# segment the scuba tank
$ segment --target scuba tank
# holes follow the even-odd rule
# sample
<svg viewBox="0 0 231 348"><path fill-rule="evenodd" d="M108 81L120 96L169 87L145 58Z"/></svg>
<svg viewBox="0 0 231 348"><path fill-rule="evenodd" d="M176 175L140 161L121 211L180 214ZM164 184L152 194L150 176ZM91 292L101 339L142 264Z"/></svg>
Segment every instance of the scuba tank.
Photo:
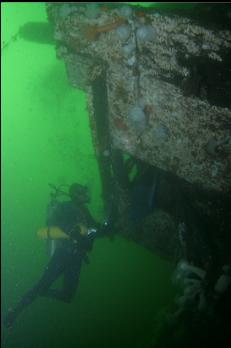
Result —
<svg viewBox="0 0 231 348"><path fill-rule="evenodd" d="M68 234L57 225L56 224L57 221L56 216L58 209L60 205L60 201L58 198L61 196L69 196L69 194L61 190L53 185L49 184L53 191L52 191L50 195L51 199L47 207L47 217L46 226L39 229L37 233L38 238L42 240L46 240L47 244L47 253L49 257L53 256L57 248L63 245L64 240L71 240L75 243L81 244L82 242L81 236L85 236L93 239L97 231L95 228L88 228L84 225L76 221L76 225L70 230Z"/></svg>
<svg viewBox="0 0 231 348"><path fill-rule="evenodd" d="M58 240L53 240L49 238L47 240L47 255L50 257L52 257L55 252L55 250L59 247L60 241Z"/></svg>
<svg viewBox="0 0 231 348"><path fill-rule="evenodd" d="M51 226L50 222L56 211L58 207L59 203L58 197L63 196L70 196L65 192L63 191L59 188L52 184L48 184L54 191L50 193L50 201L47 207L47 228L48 226L47 233L48 236L47 241L47 256L52 257L56 249L62 244L62 240L56 239L52 239L49 230Z"/></svg>

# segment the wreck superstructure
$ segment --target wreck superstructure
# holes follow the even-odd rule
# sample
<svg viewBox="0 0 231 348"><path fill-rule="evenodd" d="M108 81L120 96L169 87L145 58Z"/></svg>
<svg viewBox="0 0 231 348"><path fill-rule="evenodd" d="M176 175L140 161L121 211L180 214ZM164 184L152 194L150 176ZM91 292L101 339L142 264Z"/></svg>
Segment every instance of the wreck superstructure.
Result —
<svg viewBox="0 0 231 348"><path fill-rule="evenodd" d="M47 3L48 16L54 27L54 34L57 44L57 57L64 60L69 81L73 87L84 90L87 94L89 114L93 140L102 180L103 196L106 206L110 206L112 198L119 212L115 227L119 232L167 258L174 259L181 253L182 246L179 240L179 224L186 220L190 230L188 240L188 254L192 261L201 265L209 260L214 241L221 238L216 252L227 261L230 257L225 245L229 242L228 229L230 215L227 208L230 201L231 167L231 72L229 63L231 59L231 32L229 27L216 28L187 16L119 4L87 3ZM154 172L158 171L158 188L155 192L158 209L137 224L129 219L131 206L132 172L137 166L147 168L153 168ZM206 223L199 224L205 217L206 221L212 219L211 226L215 221L214 230L209 231Z"/></svg>

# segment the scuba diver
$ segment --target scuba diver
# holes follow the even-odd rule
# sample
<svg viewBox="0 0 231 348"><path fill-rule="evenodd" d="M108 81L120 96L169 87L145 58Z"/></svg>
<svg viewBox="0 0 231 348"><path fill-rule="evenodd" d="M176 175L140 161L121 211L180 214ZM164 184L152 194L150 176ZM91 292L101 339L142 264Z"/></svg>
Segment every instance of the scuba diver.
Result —
<svg viewBox="0 0 231 348"><path fill-rule="evenodd" d="M51 187L56 190L48 207L47 227L43 228L38 231L38 237L41 239L47 239L51 255L50 260L42 276L35 286L24 295L15 307L8 310L4 323L7 328L11 328L14 322L22 311L29 305L39 296L43 296L63 301L67 303L71 302L75 294L78 285L82 262L84 261L88 263L87 252L92 249L95 237L101 237L108 233L111 229L111 224L106 221L101 225L94 220L86 206L90 199L88 188L77 183L73 183L69 189L69 200L60 202L55 197L59 194L66 194L53 186ZM52 289L51 286L63 273L64 279L62 289Z"/></svg>

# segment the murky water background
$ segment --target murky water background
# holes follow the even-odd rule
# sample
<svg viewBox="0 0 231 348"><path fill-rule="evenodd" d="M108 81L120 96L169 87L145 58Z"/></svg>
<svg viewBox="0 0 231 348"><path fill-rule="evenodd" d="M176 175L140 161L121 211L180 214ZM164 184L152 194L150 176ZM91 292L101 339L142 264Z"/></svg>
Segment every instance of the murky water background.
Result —
<svg viewBox="0 0 231 348"><path fill-rule="evenodd" d="M2 306L4 310L15 303L40 277L48 260L45 244L37 239L36 234L37 229L44 225L46 206L49 200L49 183L60 184L69 184L75 181L89 185L92 196L90 207L91 212L98 221L102 221L103 211L100 193L99 174L92 144L86 106L86 97L83 92L70 87L67 81L64 63L57 60L54 46L25 40L17 34L21 26L29 22L47 22L44 3L4 3L2 7L2 92L2 286ZM175 291L171 282L173 266L135 244L116 237L113 241L106 239L96 241L93 250L90 254L90 265L83 265L79 288L74 301L70 304L65 304L46 299L40 298L22 313L11 331L2 330L4 348L89 347L122 347L148 347L153 338L154 332L162 312L173 304Z"/></svg>

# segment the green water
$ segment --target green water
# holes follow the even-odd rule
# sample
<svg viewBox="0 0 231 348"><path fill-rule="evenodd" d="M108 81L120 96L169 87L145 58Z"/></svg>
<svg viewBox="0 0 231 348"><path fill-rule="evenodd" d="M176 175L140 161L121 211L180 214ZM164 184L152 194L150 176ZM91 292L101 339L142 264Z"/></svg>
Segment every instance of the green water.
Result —
<svg viewBox="0 0 231 348"><path fill-rule="evenodd" d="M93 149L86 105L86 95L82 91L71 88L67 80L64 63L57 60L54 46L25 41L21 38L13 39L21 26L28 22L36 22L47 21L44 3L2 3L1 7L2 13L2 107L2 304L4 309L15 304L25 292L39 279L48 261L43 242L36 239L36 230L44 225L46 206L49 200L49 190L48 183L61 184L69 184L75 181L89 185L92 196L90 209L94 217L100 222L104 217L98 168ZM69 305L42 298L38 299L21 314L10 332L3 330L4 348L89 347L122 347L148 347L153 335L155 319L162 310L173 303L174 291L171 282L172 266L134 243L126 241L117 236L113 242L108 239L97 240L90 255L91 264L83 266L80 279L80 284L74 301Z"/></svg>

